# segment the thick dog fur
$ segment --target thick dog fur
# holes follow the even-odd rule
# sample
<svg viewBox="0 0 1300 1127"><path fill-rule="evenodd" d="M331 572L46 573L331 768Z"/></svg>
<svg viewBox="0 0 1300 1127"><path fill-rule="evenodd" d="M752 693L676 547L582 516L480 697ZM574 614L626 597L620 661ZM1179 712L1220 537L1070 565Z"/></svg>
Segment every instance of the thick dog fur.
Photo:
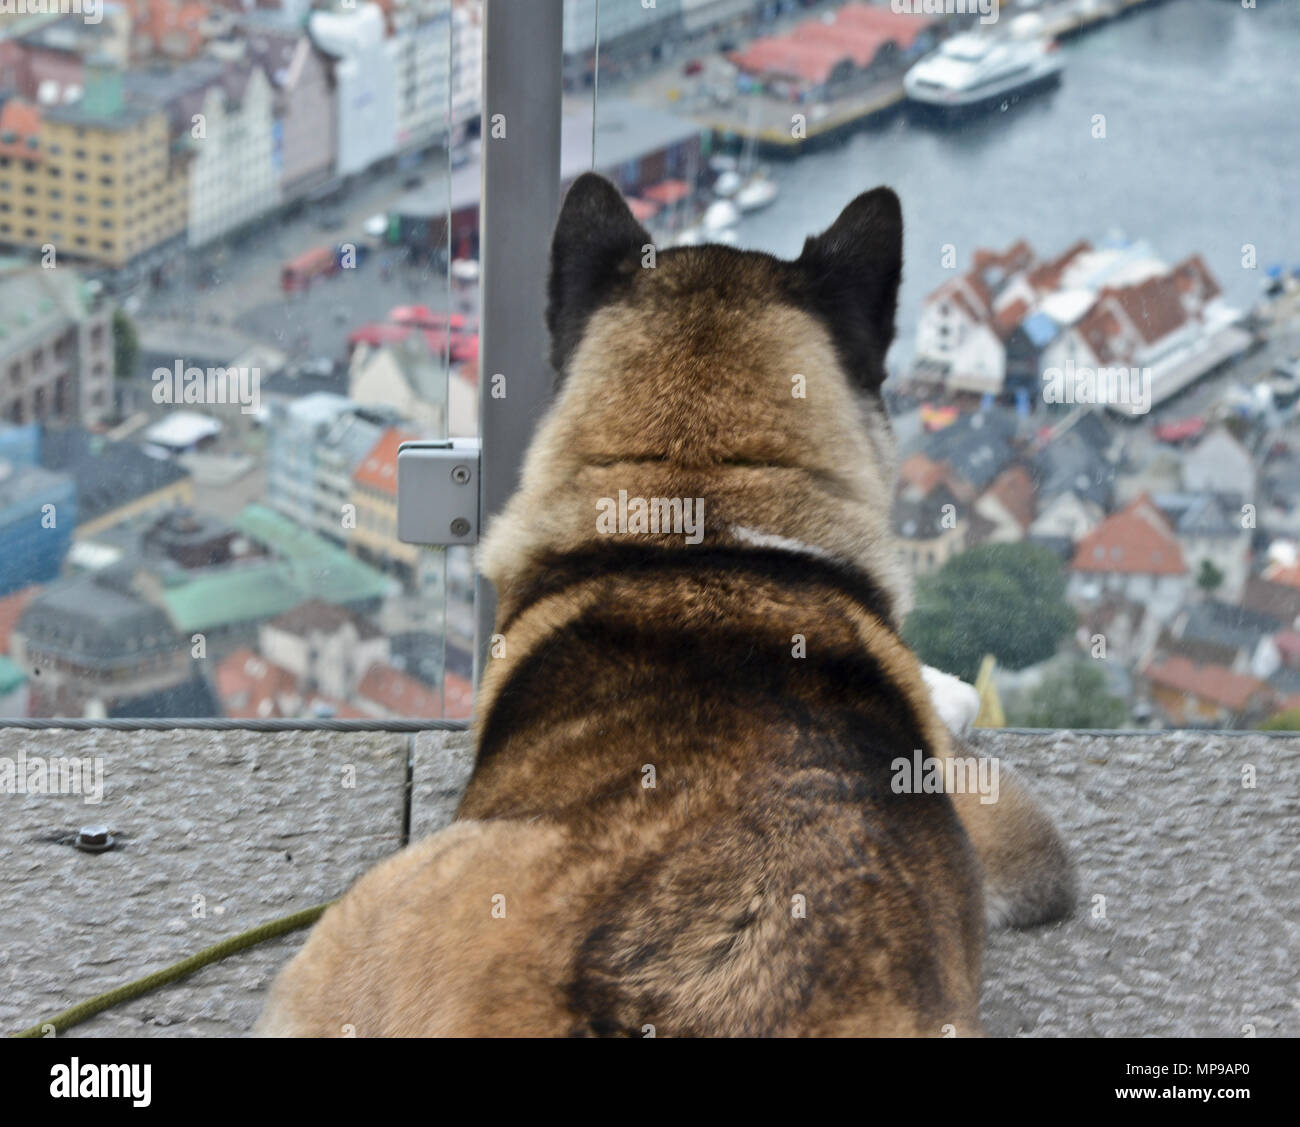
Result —
<svg viewBox="0 0 1300 1127"><path fill-rule="evenodd" d="M999 803L981 806L977 796L893 793L891 761L916 749L946 757L951 745L915 659L895 632L908 595L887 527L895 464L880 393L901 265L901 208L887 188L863 194L793 262L712 246L648 254L650 240L608 182L586 175L569 191L554 240L549 317L559 389L528 453L518 493L489 531L479 562L499 592L498 642L477 703L477 765L455 823L368 872L324 918L276 983L258 1031L276 1035L706 1035L976 1035L986 903L994 921L1028 925L1068 912L1074 896L1070 863L1048 819L1004 772ZM704 499L703 542L690 544L678 533L598 532L599 501L628 497Z"/></svg>

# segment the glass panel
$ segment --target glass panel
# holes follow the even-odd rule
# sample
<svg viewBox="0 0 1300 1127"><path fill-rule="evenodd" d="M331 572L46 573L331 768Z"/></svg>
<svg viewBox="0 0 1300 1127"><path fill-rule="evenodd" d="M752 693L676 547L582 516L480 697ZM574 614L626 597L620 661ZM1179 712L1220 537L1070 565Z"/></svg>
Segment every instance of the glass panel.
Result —
<svg viewBox="0 0 1300 1127"><path fill-rule="evenodd" d="M125 9L97 24L54 16L7 22L0 40L0 239L15 251L0 263L0 499L6 549L0 575L0 716L314 717L427 718L468 715L472 626L466 560L396 541L396 451L401 440L475 433L477 194L463 191L478 140L482 0L333 0L286 3L179 11L179 28L140 13L131 36Z"/></svg>
<svg viewBox="0 0 1300 1127"><path fill-rule="evenodd" d="M985 692L984 722L1072 727L1300 725L1300 525L1294 516L1300 484L1297 213L1285 188L1300 170L1286 115L1300 85L1292 59L1300 30L1289 5L1107 3L1073 0L997 5L685 0L642 5L573 0L566 7L566 179L591 164L618 183L661 247L714 241L796 257L808 235L825 229L854 195L884 182L900 194L907 228L905 267L885 395L902 455L893 526L900 556L917 579L918 603L906 633L926 661L976 681ZM595 147L583 134L596 114Z"/></svg>

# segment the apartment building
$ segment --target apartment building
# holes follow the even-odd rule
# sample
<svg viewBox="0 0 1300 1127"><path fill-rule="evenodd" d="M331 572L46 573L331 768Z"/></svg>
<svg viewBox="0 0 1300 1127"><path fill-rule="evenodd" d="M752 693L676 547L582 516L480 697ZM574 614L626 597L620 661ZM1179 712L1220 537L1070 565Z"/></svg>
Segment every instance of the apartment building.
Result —
<svg viewBox="0 0 1300 1127"><path fill-rule="evenodd" d="M44 107L13 96L0 109L0 243L70 258L120 268L132 263L146 268L162 261L183 243L187 214L188 175L185 162L173 151L168 117L161 106L127 99L123 73L112 64L97 57L84 64L84 91L72 101Z"/></svg>
<svg viewBox="0 0 1300 1127"><path fill-rule="evenodd" d="M383 5L390 34L390 47L397 73L397 143L399 149L416 149L444 140L449 130L448 119L450 113L452 131L478 115L480 106L482 34L481 11L477 5L452 4L450 0L387 0Z"/></svg>
<svg viewBox="0 0 1300 1127"><path fill-rule="evenodd" d="M90 425L108 418L113 408L113 348L110 307L70 268L47 269L16 262L0 263L0 420L18 425L34 422Z"/></svg>
<svg viewBox="0 0 1300 1127"><path fill-rule="evenodd" d="M353 478L357 525L350 539L349 550L361 559L388 572L396 573L405 582L414 582L423 549L419 546L401 542L397 536L397 456L400 444L417 436L389 427L355 470Z"/></svg>
<svg viewBox="0 0 1300 1127"><path fill-rule="evenodd" d="M363 172L377 162L393 157L398 147L398 94L399 70L394 60L395 44L388 38L384 12L375 4L360 2L330 10L315 10L310 14L307 26L314 45L333 60L334 96L337 115L335 175L343 179Z"/></svg>
<svg viewBox="0 0 1300 1127"><path fill-rule="evenodd" d="M126 80L131 103L165 106L176 150L188 161L187 245L192 248L206 245L245 226L279 205L280 185L275 156L274 91L260 65L201 58L185 63L133 72Z"/></svg>
<svg viewBox="0 0 1300 1127"><path fill-rule="evenodd" d="M248 16L243 27L249 59L264 70L274 89L273 155L282 200L293 200L326 183L333 175L336 138L336 113L329 64L304 32L295 27L283 28Z"/></svg>

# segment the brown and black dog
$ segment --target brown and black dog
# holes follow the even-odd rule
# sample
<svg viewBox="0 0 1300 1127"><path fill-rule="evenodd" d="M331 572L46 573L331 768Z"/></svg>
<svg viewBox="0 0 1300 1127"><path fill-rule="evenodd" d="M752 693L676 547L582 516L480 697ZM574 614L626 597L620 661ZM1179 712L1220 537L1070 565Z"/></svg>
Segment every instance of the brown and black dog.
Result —
<svg viewBox="0 0 1300 1127"><path fill-rule="evenodd" d="M476 707L477 764L454 823L368 872L326 916L275 984L258 1031L268 1035L923 1035L976 1034L985 915L1020 926L1059 917L1073 904L1073 869L1051 823L1005 774L996 804L969 793L899 793L895 764L917 751L942 761L951 755L949 734L897 626L909 597L888 527L895 457L880 394L901 269L902 216L897 196L883 187L861 195L792 262L713 245L656 252L613 185L587 174L569 190L554 237L548 318L560 388L528 452L518 493L488 531L479 562L499 593L498 636Z"/></svg>

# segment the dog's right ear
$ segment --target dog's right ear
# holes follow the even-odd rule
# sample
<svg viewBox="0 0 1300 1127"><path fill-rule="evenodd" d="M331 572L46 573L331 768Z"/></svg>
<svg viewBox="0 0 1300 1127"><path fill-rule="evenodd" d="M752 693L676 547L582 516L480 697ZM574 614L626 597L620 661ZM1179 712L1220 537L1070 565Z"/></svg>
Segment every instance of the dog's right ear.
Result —
<svg viewBox="0 0 1300 1127"><path fill-rule="evenodd" d="M560 374L582 336L590 315L635 274L645 246L654 240L635 219L618 189L609 181L594 173L585 173L574 182L564 200L553 237L546 320L551 339L551 364Z"/></svg>

